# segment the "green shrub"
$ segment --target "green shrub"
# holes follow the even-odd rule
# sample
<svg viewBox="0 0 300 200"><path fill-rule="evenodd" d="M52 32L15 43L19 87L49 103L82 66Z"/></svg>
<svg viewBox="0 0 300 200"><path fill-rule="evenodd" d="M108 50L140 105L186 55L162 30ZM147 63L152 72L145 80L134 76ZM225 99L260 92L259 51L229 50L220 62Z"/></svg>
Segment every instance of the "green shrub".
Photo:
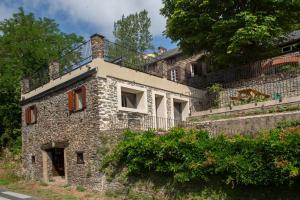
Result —
<svg viewBox="0 0 300 200"><path fill-rule="evenodd" d="M278 122L277 128L282 128L295 127L300 125L300 120L298 119L296 120L286 120L279 123Z"/></svg>
<svg viewBox="0 0 300 200"><path fill-rule="evenodd" d="M228 184L237 185L267 185L292 184L299 178L300 156L300 132L284 130L280 127L266 132L261 133L254 138L240 135L230 137L222 135L214 138L209 138L208 133L200 130L195 130L173 129L168 134L159 136L150 131L140 133L129 131L125 132L124 140L117 145L112 154L106 156L103 163L102 170L113 167L116 169L120 166L126 166L128 176L142 176L148 173L156 173L167 176L173 177L175 181L181 183L202 180L206 181L213 177L218 176L222 180Z"/></svg>
<svg viewBox="0 0 300 200"><path fill-rule="evenodd" d="M86 190L83 186L79 185L76 187L76 189L77 191L82 192L86 191Z"/></svg>

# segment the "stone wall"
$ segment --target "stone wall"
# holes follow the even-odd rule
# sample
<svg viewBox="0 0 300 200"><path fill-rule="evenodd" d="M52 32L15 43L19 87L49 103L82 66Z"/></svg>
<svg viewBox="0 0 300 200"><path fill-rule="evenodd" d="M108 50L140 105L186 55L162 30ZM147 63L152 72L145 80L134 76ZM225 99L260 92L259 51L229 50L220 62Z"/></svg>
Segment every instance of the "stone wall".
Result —
<svg viewBox="0 0 300 200"><path fill-rule="evenodd" d="M215 136L215 135L223 133L229 135L242 133L240 134L247 134L254 135L259 131L264 129L268 129L275 128L279 122L287 120L295 120L300 118L300 111L294 111L296 112L278 113L250 116L233 118L231 119L226 119L211 121L199 122L194 124L194 127L198 129L203 129L208 130L211 136Z"/></svg>
<svg viewBox="0 0 300 200"><path fill-rule="evenodd" d="M126 128L128 119L139 119L135 122L132 120L133 124L129 128L137 128L142 125L140 119L148 120L149 126L152 125L150 121L153 116L155 116L155 112L153 109L154 104L153 99L153 92L158 92L166 95L166 101L167 113L166 118L175 119L171 112L171 96L181 98L181 97L189 99L190 110L194 110L194 108L199 102L200 97L203 93L182 95L172 93L156 88L154 88L123 80L112 78L114 77L109 77L106 79L103 78L99 79L99 98L100 124L100 129L103 130L112 129L111 124L115 122L120 124L119 125L122 129L122 118L124 123L124 128ZM118 100L117 87L118 83L120 83L132 86L137 86L146 89L147 113L132 112L124 111L118 109Z"/></svg>
<svg viewBox="0 0 300 200"><path fill-rule="evenodd" d="M187 84L193 87L195 87L199 85L195 84L199 82L197 81L190 80L191 76L191 71L190 66L191 68L191 63L195 63L200 59L203 54L198 54L191 56L185 55L181 53L178 54L161 60L160 60L146 68L146 72L152 74L160 76L168 79L171 80L170 70L172 69L176 69L177 73L177 82ZM202 69L205 70L206 72L206 69Z"/></svg>
<svg viewBox="0 0 300 200"><path fill-rule="evenodd" d="M80 80L74 84L35 100L25 103L22 107L22 137L23 145L22 149L23 159L23 165L28 176L32 178L42 179L46 178L52 180L52 165L49 153L45 150L45 146L54 147L60 147L63 143L65 150L65 168L66 178L69 183L86 184L90 182L98 173L97 162L98 164L97 154L96 150L99 142L99 128L100 124L99 109L99 88L98 80L94 75L83 80ZM67 92L83 85L86 87L87 105L85 110L77 112L70 113L68 107L68 97ZM30 125L25 124L25 109L32 105L36 105L37 109L37 123ZM77 151L82 151L84 156L84 164L77 164ZM47 171L43 170L43 163L47 165ZM31 156L35 156L35 163L32 163Z"/></svg>

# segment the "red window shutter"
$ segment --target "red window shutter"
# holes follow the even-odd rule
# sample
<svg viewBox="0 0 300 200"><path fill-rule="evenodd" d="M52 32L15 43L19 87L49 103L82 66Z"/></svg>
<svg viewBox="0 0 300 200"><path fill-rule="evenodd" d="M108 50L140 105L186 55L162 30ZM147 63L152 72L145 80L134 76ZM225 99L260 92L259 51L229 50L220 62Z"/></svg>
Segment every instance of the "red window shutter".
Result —
<svg viewBox="0 0 300 200"><path fill-rule="evenodd" d="M82 101L83 109L86 109L86 88L87 87L83 86L81 88L82 97Z"/></svg>
<svg viewBox="0 0 300 200"><path fill-rule="evenodd" d="M72 112L74 111L74 92L73 91L69 91L68 94L68 103L69 111Z"/></svg>
<svg viewBox="0 0 300 200"><path fill-rule="evenodd" d="M37 109L36 105L33 106L33 110L35 118L35 119L33 123L36 123L37 121Z"/></svg>
<svg viewBox="0 0 300 200"><path fill-rule="evenodd" d="M25 113L25 123L28 124L29 124L28 115L28 110L30 109L26 108L25 111L24 115Z"/></svg>
<svg viewBox="0 0 300 200"><path fill-rule="evenodd" d="M27 113L28 117L28 124L31 124L32 123L31 118L31 109L30 106L27 110L28 115Z"/></svg>

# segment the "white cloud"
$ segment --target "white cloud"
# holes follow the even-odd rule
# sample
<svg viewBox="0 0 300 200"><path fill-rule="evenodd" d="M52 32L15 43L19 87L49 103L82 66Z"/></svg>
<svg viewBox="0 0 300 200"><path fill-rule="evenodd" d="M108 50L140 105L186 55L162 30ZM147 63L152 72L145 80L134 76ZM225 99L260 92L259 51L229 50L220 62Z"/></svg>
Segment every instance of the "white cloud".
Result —
<svg viewBox="0 0 300 200"><path fill-rule="evenodd" d="M160 9L162 6L162 0L15 0L0 0L0 20L10 17L13 13L17 11L18 7L24 7L26 11L32 12L42 17L46 17L55 18L63 13L65 18L61 19L64 23L74 27L80 34L87 36L91 34L88 30L92 30L106 36L110 39L112 39L113 22L121 18L123 14L128 15L146 9L149 13L151 20L151 25L150 30L154 37L157 36L161 36L163 31L165 28L166 21L164 17L160 15ZM58 21L61 25L62 21ZM85 28L84 24L88 25Z"/></svg>
<svg viewBox="0 0 300 200"><path fill-rule="evenodd" d="M100 31L105 35L110 36L113 28L113 22L121 18L122 14L126 15L146 9L149 13L151 20L152 24L150 29L151 33L155 36L161 35L166 23L164 17L159 14L159 11L162 5L161 0L48 0L48 12L54 14L59 12L63 12L69 16L69 20L74 23L79 22L86 23L94 27ZM46 0L34 0L35 6L37 2L44 3Z"/></svg>

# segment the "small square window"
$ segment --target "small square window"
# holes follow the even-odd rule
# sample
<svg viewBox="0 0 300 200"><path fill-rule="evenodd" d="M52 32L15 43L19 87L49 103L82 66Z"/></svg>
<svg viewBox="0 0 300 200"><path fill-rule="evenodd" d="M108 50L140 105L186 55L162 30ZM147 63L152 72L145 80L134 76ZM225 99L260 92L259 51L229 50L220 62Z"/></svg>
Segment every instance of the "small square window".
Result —
<svg viewBox="0 0 300 200"><path fill-rule="evenodd" d="M32 154L31 159L32 164L35 164L36 162L34 154L33 156Z"/></svg>
<svg viewBox="0 0 300 200"><path fill-rule="evenodd" d="M117 88L118 106L118 110L126 111L131 112L137 112L146 113L147 109L147 105L146 100L147 91L146 89L141 87L133 86L122 84L118 84Z"/></svg>
<svg viewBox="0 0 300 200"><path fill-rule="evenodd" d="M77 164L84 164L84 161L83 152L76 152L77 156Z"/></svg>

